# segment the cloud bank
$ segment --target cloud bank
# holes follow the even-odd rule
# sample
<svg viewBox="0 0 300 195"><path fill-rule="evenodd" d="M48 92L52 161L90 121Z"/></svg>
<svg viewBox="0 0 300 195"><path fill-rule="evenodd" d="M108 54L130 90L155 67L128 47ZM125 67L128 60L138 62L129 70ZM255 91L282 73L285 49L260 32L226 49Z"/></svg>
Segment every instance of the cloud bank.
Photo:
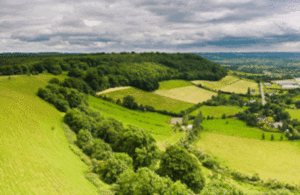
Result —
<svg viewBox="0 0 300 195"><path fill-rule="evenodd" d="M0 52L110 52L133 51L139 52L148 51L181 52L236 52L283 51L300 52L300 4L298 0L182 0L150 0L104 0L100 1L90 0L77 0L73 1L63 0L35 0L31 1L19 0L1 0L0 5Z"/></svg>

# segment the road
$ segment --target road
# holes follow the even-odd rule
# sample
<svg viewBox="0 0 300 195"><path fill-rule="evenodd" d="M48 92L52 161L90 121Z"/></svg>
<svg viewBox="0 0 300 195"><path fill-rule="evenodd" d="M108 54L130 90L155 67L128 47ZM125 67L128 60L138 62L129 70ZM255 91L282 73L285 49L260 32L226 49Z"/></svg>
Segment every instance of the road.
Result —
<svg viewBox="0 0 300 195"><path fill-rule="evenodd" d="M262 105L265 105L265 98L263 90L263 86L261 82L260 83L261 93L262 101Z"/></svg>

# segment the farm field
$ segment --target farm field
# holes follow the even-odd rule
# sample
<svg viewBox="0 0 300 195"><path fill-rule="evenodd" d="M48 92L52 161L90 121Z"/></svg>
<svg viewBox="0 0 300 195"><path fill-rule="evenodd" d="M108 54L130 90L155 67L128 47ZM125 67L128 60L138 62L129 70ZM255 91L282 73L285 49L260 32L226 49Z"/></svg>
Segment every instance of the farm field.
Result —
<svg viewBox="0 0 300 195"><path fill-rule="evenodd" d="M259 94L259 90L258 85L257 83L243 80L240 80L230 85L228 85L224 87L220 88L220 90L228 92L240 93L245 94L247 93L248 87L250 87L250 89L255 89L256 91L255 95L256 94Z"/></svg>
<svg viewBox="0 0 300 195"><path fill-rule="evenodd" d="M223 78L219 81L213 81L197 80L191 82L197 85L201 84L203 86L213 90L219 90L221 88L236 82L239 80L237 77L231 76L227 76Z"/></svg>
<svg viewBox="0 0 300 195"><path fill-rule="evenodd" d="M85 178L85 172L89 171L87 166L71 151L63 129L61 128L62 114L49 104L36 96L37 89L46 85L48 80L54 77L53 75L46 75L42 74L37 76L16 76L9 80L4 78L0 83L0 106L1 110L0 115L0 149L1 153L0 162L0 194L10 195L21 194L71 194L97 194L97 188ZM63 79L60 76L56 78Z"/></svg>
<svg viewBox="0 0 300 195"><path fill-rule="evenodd" d="M248 87L250 87L250 89L255 89L257 95L259 92L258 84L253 81L249 80L244 80L246 79L241 80L238 78L234 76L227 76L225 77L219 81L203 81L199 80L193 81L192 82L197 85L201 84L203 86L213 90L219 90L227 92L241 93L243 94L247 93Z"/></svg>
<svg viewBox="0 0 300 195"><path fill-rule="evenodd" d="M159 110L164 110L171 111L177 113L178 113L182 110L186 109L192 106L193 106L193 104L188 102L178 100L173 98L167 97L162 96L154 93L146 92L142 90L130 87L130 88L125 89L111 92L103 94L101 95L105 95L114 99L117 100L118 98L122 100L124 96L130 95L134 97L136 102L139 104L147 105L152 106L156 109Z"/></svg>
<svg viewBox="0 0 300 195"><path fill-rule="evenodd" d="M156 94L167 97L172 98L190 103L196 104L200 102L203 102L209 99L214 95L215 95L216 97L217 93L213 92L194 86L186 86L188 87L183 87L167 90L158 90L154 92Z"/></svg>
<svg viewBox="0 0 300 195"><path fill-rule="evenodd" d="M256 127L251 127L247 126L245 122L239 120L233 119L227 118L229 119L221 119L207 120L203 120L203 127L206 131L215 133L233 136L250 138L257 139L261 140L263 132L265 135L265 141L270 140L272 133L274 136L274 140L276 141L280 140L281 134L282 133L276 133L267 132L263 131ZM287 140L287 139L283 134L283 140Z"/></svg>
<svg viewBox="0 0 300 195"><path fill-rule="evenodd" d="M239 112L243 111L248 107L239 108L241 107L235 106L203 106L199 108L190 113L189 115L194 116L195 116L200 112L198 111L202 111L202 115L206 117L208 116L212 116L220 118L224 114L226 114L226 116L233 115Z"/></svg>
<svg viewBox="0 0 300 195"><path fill-rule="evenodd" d="M294 183L299 183L300 181L299 175L300 167L299 163L300 159L300 142L298 141L293 142L287 141L274 141L253 139L237 137L226 135L209 132L202 132L200 141L197 143L197 147L217 157L223 166L227 166L231 169L252 175L257 172L262 180L267 180L269 178L276 179L283 182Z"/></svg>
<svg viewBox="0 0 300 195"><path fill-rule="evenodd" d="M193 86L193 85L190 81L180 80L168 80L170 81L165 81L159 82L159 89L157 90L167 90L177 88L189 86Z"/></svg>

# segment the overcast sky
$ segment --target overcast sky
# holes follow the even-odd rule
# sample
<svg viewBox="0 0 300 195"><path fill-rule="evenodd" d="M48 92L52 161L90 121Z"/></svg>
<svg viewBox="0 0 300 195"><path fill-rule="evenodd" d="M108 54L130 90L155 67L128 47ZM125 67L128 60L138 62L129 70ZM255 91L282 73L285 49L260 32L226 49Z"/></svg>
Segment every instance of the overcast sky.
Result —
<svg viewBox="0 0 300 195"><path fill-rule="evenodd" d="M154 0L150 1L144 0L57 0L0 0L0 52L112 52L131 51L142 52L146 51L175 52L242 52L279 51L300 52L300 0L172 0Z"/></svg>

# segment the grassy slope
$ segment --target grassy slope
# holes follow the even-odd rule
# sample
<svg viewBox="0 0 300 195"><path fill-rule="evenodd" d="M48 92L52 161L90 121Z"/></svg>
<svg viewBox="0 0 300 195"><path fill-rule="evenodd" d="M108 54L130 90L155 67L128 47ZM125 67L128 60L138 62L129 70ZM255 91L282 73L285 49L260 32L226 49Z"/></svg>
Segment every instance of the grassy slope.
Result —
<svg viewBox="0 0 300 195"><path fill-rule="evenodd" d="M188 87L173 88L175 89L165 90L158 90L153 92L162 96L168 97L183 101L196 104L196 103L203 102L209 99L211 99L212 95L214 95L216 96L217 94L213 92L199 88L195 86L186 86Z"/></svg>
<svg viewBox="0 0 300 195"><path fill-rule="evenodd" d="M169 123L171 118L172 117L163 115L156 113L147 112L145 113L128 109L110 102L105 101L101 99L93 97L94 96L89 96L89 102L90 106L100 111L104 117L109 117L114 118L120 121L125 125L129 125L130 124L135 125L143 129L145 129L152 133L154 137L158 139L158 141L164 141L172 135L172 127Z"/></svg>
<svg viewBox="0 0 300 195"><path fill-rule="evenodd" d="M259 140L255 139L251 139L219 134L215 133L205 132L201 134L201 139L197 144L198 147L205 150L218 157L222 164L238 171L249 174L258 173L262 179L275 178L281 181L292 183L300 183L299 173L300 167L299 163L300 159L300 142Z"/></svg>
<svg viewBox="0 0 300 195"><path fill-rule="evenodd" d="M193 104L186 102L167 97L163 97L163 96L148 92L146 92L142 90L134 88L127 88L129 89L125 89L116 91L114 91L104 94L108 97L110 97L114 99L118 99L118 98L122 100L124 96L130 95L134 97L136 101L140 104L153 106L156 109L161 110L165 110L174 112L178 113L182 110L186 109L192 106L193 106Z"/></svg>
<svg viewBox="0 0 300 195"><path fill-rule="evenodd" d="M95 194L97 188L88 181L84 176L84 172L88 171L88 167L70 150L68 143L61 125L62 114L53 107L36 96L35 94L38 88L46 85L46 81L53 77L49 75L29 76L18 76L10 80L2 80L0 83L0 128L1 132L0 137L0 149L1 153L0 158L0 194L84 194ZM51 127L55 127L54 131Z"/></svg>
<svg viewBox="0 0 300 195"><path fill-rule="evenodd" d="M227 118L229 119L221 119L207 120L203 120L203 125L204 129L210 132L214 132L219 134L230 135L241 137L245 137L249 138L260 139L262 138L262 133L266 134L265 135L265 140L270 140L272 134L274 135L274 139L276 140L280 140L281 134L281 133L272 132L267 132L263 131L256 127L251 127L247 126L245 122L239 120L233 119ZM284 140L288 140L287 139L284 135ZM225 123L228 122L228 124Z"/></svg>
<svg viewBox="0 0 300 195"><path fill-rule="evenodd" d="M220 117L224 114L229 115L233 115L237 113L245 110L246 108L247 107L241 108L237 106L203 106L190 113L190 115L195 116L200 112L198 111L202 111L202 115L206 117L209 116Z"/></svg>

